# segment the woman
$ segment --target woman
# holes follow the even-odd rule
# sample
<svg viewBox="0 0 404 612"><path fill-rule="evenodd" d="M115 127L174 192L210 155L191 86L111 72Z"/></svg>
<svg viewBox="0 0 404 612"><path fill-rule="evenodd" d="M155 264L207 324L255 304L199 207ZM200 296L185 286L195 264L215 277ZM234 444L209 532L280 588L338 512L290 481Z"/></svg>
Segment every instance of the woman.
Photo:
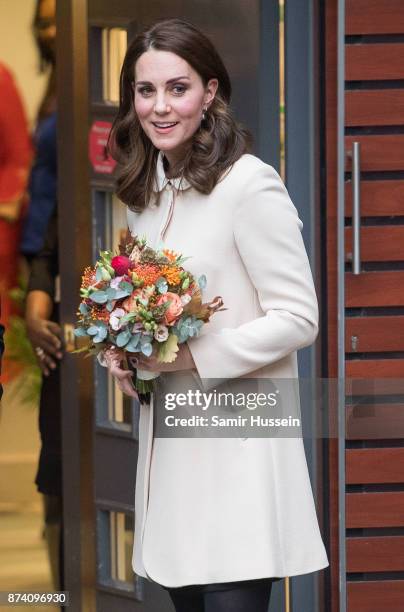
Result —
<svg viewBox="0 0 404 612"><path fill-rule="evenodd" d="M29 183L29 193L30 199L21 239L20 250L29 262L43 247L47 228L56 207L57 175L56 112L56 86L55 45L56 37L55 8L55 0L37 0L33 24L33 31L39 54L41 72L48 71L47 85L36 118L35 141L35 157Z"/></svg>
<svg viewBox="0 0 404 612"><path fill-rule="evenodd" d="M28 335L36 354L39 366L43 374L39 404L39 428L41 439L41 448L35 481L38 491L42 496L44 511L44 532L47 542L53 585L57 590L63 590L63 526L60 389L60 370L58 366L63 354L62 335L59 320L57 209L57 137L55 52L56 30L55 0L37 0L33 22L33 31L38 49L41 71L48 70L48 82L38 110L35 137L35 157L29 183L30 200L20 247L30 266L25 315Z"/></svg>
<svg viewBox="0 0 404 612"><path fill-rule="evenodd" d="M21 231L21 218L26 198L25 194L32 153L32 147L25 112L19 91L11 73L4 64L0 62L0 128L1 132L0 143L0 299L2 303L1 323L7 328L10 316L16 310L8 291L17 286L18 264L18 247ZM5 368L6 380L12 375L11 367Z"/></svg>
<svg viewBox="0 0 404 612"><path fill-rule="evenodd" d="M138 35L128 49L122 69L120 108L111 133L114 154L120 164L116 193L128 206L128 225L133 235L146 236L150 245L162 244L190 257L186 267L197 276L204 273L208 279L207 300L221 294L228 310L216 314L200 336L182 345L173 364L159 364L154 357L137 359L137 368L164 372L163 378L172 388L180 378L197 379L204 390L213 388L216 379L255 378L298 378L296 350L313 342L317 334L317 304L311 273L301 234L302 224L277 171L248 152L248 135L232 118L229 108L231 84L223 63L210 41L190 23L175 19L159 21ZM164 406L153 403L141 406L135 509L134 571L166 587L178 611L267 611L273 579L316 571L329 565L319 530L301 438L192 438L153 438L153 418ZM106 363L123 391L135 397L130 381L131 373L121 368L121 354L114 357L106 353Z"/></svg>

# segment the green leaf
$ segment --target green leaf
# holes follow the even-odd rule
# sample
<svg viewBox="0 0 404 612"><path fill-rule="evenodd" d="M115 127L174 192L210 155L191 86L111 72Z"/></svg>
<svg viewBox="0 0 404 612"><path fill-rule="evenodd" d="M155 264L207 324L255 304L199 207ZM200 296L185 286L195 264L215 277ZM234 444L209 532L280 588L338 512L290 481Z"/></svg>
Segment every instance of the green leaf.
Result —
<svg viewBox="0 0 404 612"><path fill-rule="evenodd" d="M87 332L86 328L82 327L79 327L74 329L74 335L77 337L82 337L87 336Z"/></svg>
<svg viewBox="0 0 404 612"><path fill-rule="evenodd" d="M176 360L178 349L179 351L178 343L178 339L175 334L171 334L165 342L160 344L158 354L158 360L162 363L171 363Z"/></svg>
<svg viewBox="0 0 404 612"><path fill-rule="evenodd" d="M88 314L89 310L88 306L84 303L80 303L79 308L80 313L84 315L87 314Z"/></svg>
<svg viewBox="0 0 404 612"><path fill-rule="evenodd" d="M91 325L87 330L87 334L91 336L95 336L97 335L99 330L98 326L94 325Z"/></svg>
<svg viewBox="0 0 404 612"><path fill-rule="evenodd" d="M105 304L108 300L108 296L106 292L104 291L96 291L92 293L91 292L90 299L94 302L100 304Z"/></svg>
<svg viewBox="0 0 404 612"><path fill-rule="evenodd" d="M125 346L125 350L129 352L137 352L139 349L139 342L141 334L139 333L133 335L127 345Z"/></svg>
<svg viewBox="0 0 404 612"><path fill-rule="evenodd" d="M105 328L99 328L98 334L93 338L93 342L96 343L103 342L108 334L108 330Z"/></svg>
<svg viewBox="0 0 404 612"><path fill-rule="evenodd" d="M149 341L149 343L145 343L141 345L140 349L143 354L148 357L152 354L152 345Z"/></svg>
<svg viewBox="0 0 404 612"><path fill-rule="evenodd" d="M119 333L116 339L116 345L120 348L124 347L129 341L131 339L131 335L130 331L126 330Z"/></svg>

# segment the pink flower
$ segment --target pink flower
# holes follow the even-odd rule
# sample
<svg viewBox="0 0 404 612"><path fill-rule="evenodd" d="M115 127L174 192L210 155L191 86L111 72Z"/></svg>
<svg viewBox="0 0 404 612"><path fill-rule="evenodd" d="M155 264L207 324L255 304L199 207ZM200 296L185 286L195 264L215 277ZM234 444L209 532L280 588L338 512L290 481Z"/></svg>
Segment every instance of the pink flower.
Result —
<svg viewBox="0 0 404 612"><path fill-rule="evenodd" d="M116 289L120 288L119 287L120 282L123 280L125 280L125 276L117 276L110 281L110 284L111 288Z"/></svg>
<svg viewBox="0 0 404 612"><path fill-rule="evenodd" d="M131 266L131 261L128 257L120 255L112 258L111 265L118 276L121 276L127 273Z"/></svg>
<svg viewBox="0 0 404 612"><path fill-rule="evenodd" d="M136 289L136 290L132 292L132 294L123 301L121 305L127 312L135 312L138 308L137 300L142 297L143 297L142 289Z"/></svg>
<svg viewBox="0 0 404 612"><path fill-rule="evenodd" d="M181 314L183 310L183 306L180 297L176 294L171 292L167 292L160 297L157 302L157 307L165 303L170 302L170 304L166 312L163 320L166 325L173 325L178 318Z"/></svg>

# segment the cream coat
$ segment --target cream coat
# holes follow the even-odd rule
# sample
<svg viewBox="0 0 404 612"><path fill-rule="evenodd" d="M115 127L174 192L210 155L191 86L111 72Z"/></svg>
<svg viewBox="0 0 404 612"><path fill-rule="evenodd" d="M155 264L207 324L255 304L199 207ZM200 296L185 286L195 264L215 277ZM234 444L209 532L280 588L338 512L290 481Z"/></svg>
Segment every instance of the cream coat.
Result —
<svg viewBox="0 0 404 612"><path fill-rule="evenodd" d="M153 411L163 409L153 403L141 408L135 506L134 572L164 585L174 587L188 585L296 575L316 571L328 566L328 559L319 530L302 438L153 438ZM253 155L244 154L208 196L200 194L185 181L165 179L161 152L157 161L156 188L162 192L160 206L149 206L141 215L128 211L128 225L133 235L145 235L151 245L163 244L190 257L185 266L195 275L206 274L208 281L205 300L221 294L228 309L215 315L199 337L188 342L204 389L212 388L209 378L231 379L237 377L298 378L296 350L312 343L317 335L318 308L310 268L301 234L302 223L278 173Z"/></svg>

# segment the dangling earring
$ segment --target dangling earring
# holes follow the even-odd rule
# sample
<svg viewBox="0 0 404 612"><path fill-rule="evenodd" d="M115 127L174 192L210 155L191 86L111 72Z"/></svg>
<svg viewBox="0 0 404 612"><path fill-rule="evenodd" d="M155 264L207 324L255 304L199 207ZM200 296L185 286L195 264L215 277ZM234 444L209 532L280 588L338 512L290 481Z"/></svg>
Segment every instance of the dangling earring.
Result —
<svg viewBox="0 0 404 612"><path fill-rule="evenodd" d="M206 118L207 107L204 107L203 109L202 116L202 120L203 122Z"/></svg>

